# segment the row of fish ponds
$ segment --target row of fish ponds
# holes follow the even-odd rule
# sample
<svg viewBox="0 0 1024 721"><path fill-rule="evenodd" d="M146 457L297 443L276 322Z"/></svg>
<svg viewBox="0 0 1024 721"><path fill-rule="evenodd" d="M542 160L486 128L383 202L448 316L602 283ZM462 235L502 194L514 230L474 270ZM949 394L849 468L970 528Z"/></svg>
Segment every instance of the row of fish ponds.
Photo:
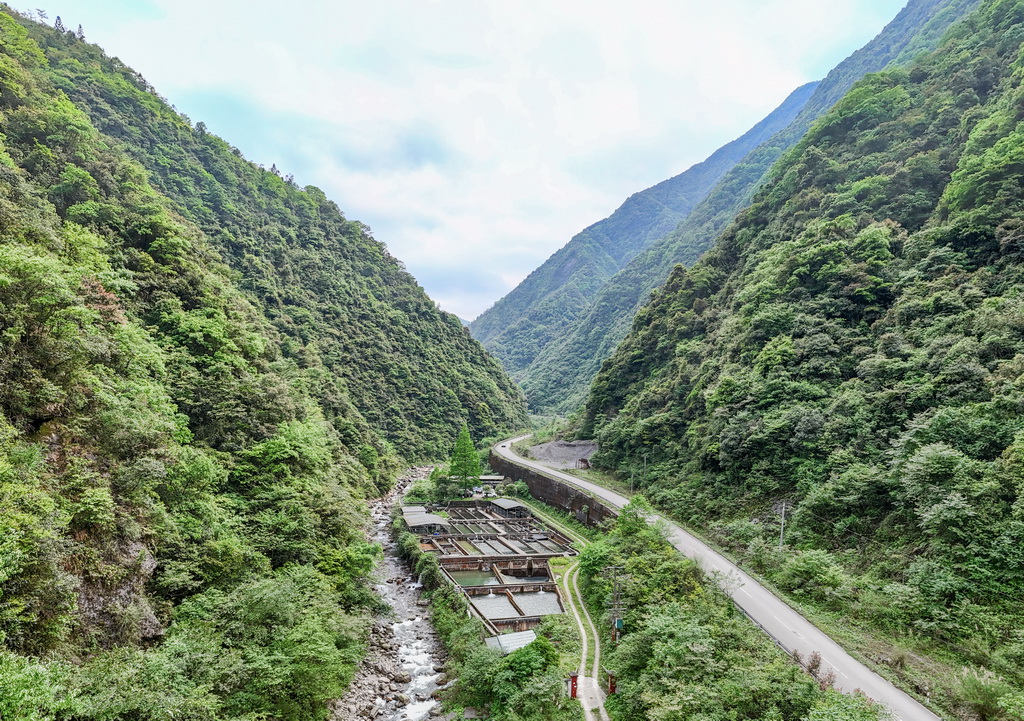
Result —
<svg viewBox="0 0 1024 721"><path fill-rule="evenodd" d="M503 568L500 564L479 560L476 568L467 568L465 561L446 567L442 559L442 570L450 582L461 589L466 596L473 611L497 634L529 630L537 626L545 615L560 614L564 612L561 599L546 559L542 560L529 559L529 569Z"/></svg>
<svg viewBox="0 0 1024 721"><path fill-rule="evenodd" d="M440 566L448 581L464 593L473 612L496 634L531 630L541 623L544 616L564 613L564 607L547 559L576 555L569 539L543 525L524 507L510 510L517 515L509 518L510 509L492 506L488 501L471 504L463 502L440 511L447 522L443 533L427 533L417 530L421 548L438 556Z"/></svg>
<svg viewBox="0 0 1024 721"><path fill-rule="evenodd" d="M443 557L450 556L482 557L524 555L533 556L568 555L571 549L547 537L535 535L521 537L493 536L483 538L475 534L468 534L468 538L454 537L450 535L421 540L420 546L423 551L438 553Z"/></svg>

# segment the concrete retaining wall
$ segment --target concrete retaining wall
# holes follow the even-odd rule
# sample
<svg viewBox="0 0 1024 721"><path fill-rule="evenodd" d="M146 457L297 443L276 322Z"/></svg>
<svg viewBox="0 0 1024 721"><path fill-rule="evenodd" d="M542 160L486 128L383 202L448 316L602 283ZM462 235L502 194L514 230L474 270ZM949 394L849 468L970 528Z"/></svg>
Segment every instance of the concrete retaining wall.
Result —
<svg viewBox="0 0 1024 721"><path fill-rule="evenodd" d="M580 490L560 480L552 478L532 469L521 467L492 452L488 462L494 471L514 481L521 480L527 484L533 496L550 505L571 513L580 522L590 526L596 526L606 519L618 517L618 511Z"/></svg>

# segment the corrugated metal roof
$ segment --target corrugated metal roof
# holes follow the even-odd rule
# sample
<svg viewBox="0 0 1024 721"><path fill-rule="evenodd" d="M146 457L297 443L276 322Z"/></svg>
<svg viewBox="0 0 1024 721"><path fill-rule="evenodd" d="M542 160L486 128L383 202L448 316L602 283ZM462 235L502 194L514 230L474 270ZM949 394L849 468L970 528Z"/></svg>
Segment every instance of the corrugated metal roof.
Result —
<svg viewBox="0 0 1024 721"><path fill-rule="evenodd" d="M520 502L509 499L500 498L491 500L491 503L507 510L515 508L526 508L526 506Z"/></svg>
<svg viewBox="0 0 1024 721"><path fill-rule="evenodd" d="M433 524L452 526L451 522L447 519L437 515L426 513L413 513L404 516L405 522L411 527Z"/></svg>
<svg viewBox="0 0 1024 721"><path fill-rule="evenodd" d="M403 506L402 511L403 515L407 515L411 513L426 513L426 508L423 506Z"/></svg>
<svg viewBox="0 0 1024 721"><path fill-rule="evenodd" d="M528 631L506 634L498 636L485 638L485 642L489 647L497 649L506 655L533 642L537 637L534 631L530 630Z"/></svg>

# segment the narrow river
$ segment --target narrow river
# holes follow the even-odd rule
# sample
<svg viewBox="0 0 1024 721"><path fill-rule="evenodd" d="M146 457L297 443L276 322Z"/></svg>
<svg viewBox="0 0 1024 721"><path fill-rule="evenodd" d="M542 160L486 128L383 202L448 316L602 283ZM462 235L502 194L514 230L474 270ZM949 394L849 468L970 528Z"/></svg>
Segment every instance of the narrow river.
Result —
<svg viewBox="0 0 1024 721"><path fill-rule="evenodd" d="M371 632L369 651L346 695L334 704L333 721L419 721L440 714L440 707L433 696L445 679L443 674L444 652L429 621L429 612L420 597L421 587L408 567L397 557L397 548L390 535L391 509L412 482L429 474L431 468L414 468L398 481L395 489L386 497L371 503L373 525L370 537L384 548L384 558L378 568L376 590L392 610L390 617L378 618Z"/></svg>

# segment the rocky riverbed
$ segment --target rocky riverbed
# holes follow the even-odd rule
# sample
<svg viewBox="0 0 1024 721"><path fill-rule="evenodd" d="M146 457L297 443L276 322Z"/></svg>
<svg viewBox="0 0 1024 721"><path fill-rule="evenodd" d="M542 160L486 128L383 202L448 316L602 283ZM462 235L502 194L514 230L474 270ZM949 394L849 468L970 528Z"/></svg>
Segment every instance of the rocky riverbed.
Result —
<svg viewBox="0 0 1024 721"><path fill-rule="evenodd" d="M397 550L390 533L391 509L412 482L428 475L431 468L412 468L388 496L371 504L373 523L372 538L384 547L384 558L378 569L376 589L393 611L387 618L379 618L371 630L369 651L346 695L334 703L333 721L417 721L442 714L435 694L448 683L443 672L445 658L444 651L434 632L425 600L420 598L421 586L412 576L411 571L397 556Z"/></svg>

